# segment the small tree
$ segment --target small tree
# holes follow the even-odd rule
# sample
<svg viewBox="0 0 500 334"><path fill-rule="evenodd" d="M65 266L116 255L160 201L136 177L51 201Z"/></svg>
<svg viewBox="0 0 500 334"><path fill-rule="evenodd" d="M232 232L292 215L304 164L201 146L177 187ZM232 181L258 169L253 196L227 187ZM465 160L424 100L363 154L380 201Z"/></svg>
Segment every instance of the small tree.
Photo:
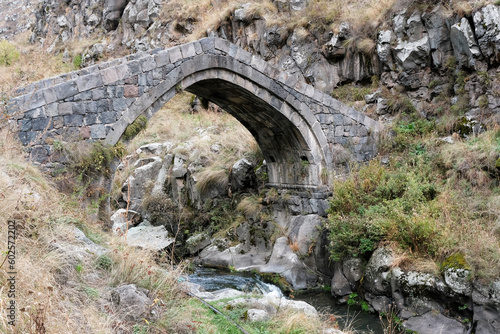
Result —
<svg viewBox="0 0 500 334"><path fill-rule="evenodd" d="M14 63L19 57L19 53L15 46L11 43L6 40L2 40L1 42L0 40L0 65L3 65L8 66Z"/></svg>

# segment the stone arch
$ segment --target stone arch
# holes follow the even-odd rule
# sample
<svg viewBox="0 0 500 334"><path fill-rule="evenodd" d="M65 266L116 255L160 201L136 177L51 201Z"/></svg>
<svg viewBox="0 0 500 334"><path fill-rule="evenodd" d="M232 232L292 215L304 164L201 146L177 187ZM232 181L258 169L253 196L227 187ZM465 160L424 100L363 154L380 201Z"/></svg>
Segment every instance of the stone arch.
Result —
<svg viewBox="0 0 500 334"><path fill-rule="evenodd" d="M221 59L226 66L220 67L221 58L210 55L202 55L183 63L184 70L177 74L177 80L170 80L156 86L151 93L136 101L113 126L106 139L109 144L116 144L128 125L141 115L151 118L159 109L182 89L216 103L240 121L253 135L262 151L268 165L269 185L284 188L317 188L323 184L321 177L323 169L331 166L331 156L326 145L321 146L321 142L326 143L326 139L318 124L314 127L317 122L311 110L302 108L300 104L287 102L286 98L278 96L250 79L257 76L254 69L248 67L244 76L227 68L227 59ZM207 65L201 68L199 63ZM310 124L308 119L315 123Z"/></svg>
<svg viewBox="0 0 500 334"><path fill-rule="evenodd" d="M275 68L263 60L222 39L216 38L206 38L167 49L159 49L142 52L34 83L16 91L16 97L8 101L7 108L22 143L28 147L33 161L52 169L65 164L64 158L55 154L49 139L78 140L104 140L111 145L117 143L127 127L141 114L151 117L182 88L219 104L241 121L254 135L270 166L270 184L278 187L319 188L327 184L328 180L323 180L324 171L332 171L335 157L347 157L359 161L370 160L376 153L377 135L382 128L376 121L308 85L296 75L291 75Z"/></svg>

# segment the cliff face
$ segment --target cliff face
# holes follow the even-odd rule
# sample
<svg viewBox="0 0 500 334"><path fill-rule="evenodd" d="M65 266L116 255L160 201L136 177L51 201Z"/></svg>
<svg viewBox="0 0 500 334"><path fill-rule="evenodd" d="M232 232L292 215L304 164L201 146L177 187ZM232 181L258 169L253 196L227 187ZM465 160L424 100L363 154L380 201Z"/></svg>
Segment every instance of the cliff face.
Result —
<svg viewBox="0 0 500 334"><path fill-rule="evenodd" d="M203 7L203 2L190 8L173 0L165 2L157 0L88 0L81 2L61 2L57 0L44 0L37 11L31 37L33 43L42 42L49 50L55 50L65 41L93 38L99 42L84 51L83 66L92 64L101 57L179 44L202 35L213 35L227 39L241 47L259 55L272 64L291 73L300 73L305 81L328 94L338 87L350 83L367 84L374 80L387 90L385 94L379 94L355 106L373 116L378 117L391 112L386 98L388 94L401 94L409 99L422 116L431 117L458 104L456 108L463 109L467 117L498 120L500 107L500 83L496 77L500 60L500 6L492 4L460 14L440 5L428 8L387 9L384 20L379 23L367 22L363 29L348 22L334 22L335 29L326 29L310 21L302 24L290 24L290 20L297 20L309 10L307 1L277 0L267 6L250 3L241 5L229 4L224 1L212 1L209 7ZM210 8L208 15L214 15L216 23L207 24L199 18L205 8Z"/></svg>

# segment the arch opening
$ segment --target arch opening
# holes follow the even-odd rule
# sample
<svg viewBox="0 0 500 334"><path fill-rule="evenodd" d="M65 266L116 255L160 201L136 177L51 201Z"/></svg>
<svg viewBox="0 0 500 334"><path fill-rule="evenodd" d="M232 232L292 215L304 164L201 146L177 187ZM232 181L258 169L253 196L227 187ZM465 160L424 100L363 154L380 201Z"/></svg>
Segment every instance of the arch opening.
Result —
<svg viewBox="0 0 500 334"><path fill-rule="evenodd" d="M283 102L271 96L275 103L274 107L268 103L237 84L221 79L209 79L199 81L184 89L216 104L233 116L254 136L262 152L267 164L270 186L285 187L296 187L300 188L320 186L320 179L316 176L320 175L321 163L315 163L318 159L314 156L320 153L310 147L297 125L280 112Z"/></svg>

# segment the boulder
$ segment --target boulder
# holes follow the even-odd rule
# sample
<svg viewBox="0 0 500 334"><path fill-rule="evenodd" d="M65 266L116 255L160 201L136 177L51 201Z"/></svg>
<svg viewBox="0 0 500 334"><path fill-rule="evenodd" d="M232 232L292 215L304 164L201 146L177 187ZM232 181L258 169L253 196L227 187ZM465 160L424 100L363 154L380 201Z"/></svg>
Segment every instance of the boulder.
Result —
<svg viewBox="0 0 500 334"><path fill-rule="evenodd" d="M257 309L249 309L247 312L247 319L250 321L266 321L270 319L270 317L269 313L263 310Z"/></svg>
<svg viewBox="0 0 500 334"><path fill-rule="evenodd" d="M296 251L302 256L307 256L311 255L315 244L319 237L323 223L321 217L314 214L307 215L293 216L289 227L288 238L291 244L292 244L299 248Z"/></svg>
<svg viewBox="0 0 500 334"><path fill-rule="evenodd" d="M249 189L254 189L257 185L255 172L254 171L254 166L246 159L241 159L235 163L232 167L230 175L230 182L232 191L243 191Z"/></svg>
<svg viewBox="0 0 500 334"><path fill-rule="evenodd" d="M443 66L447 59L453 52L452 45L450 39L450 32L445 13L441 6L437 6L429 13L425 13L422 15L429 38L429 42L431 53L433 66L438 67Z"/></svg>
<svg viewBox="0 0 500 334"><path fill-rule="evenodd" d="M199 233L189 237L186 241L186 246L190 254L193 255L195 254L207 246L211 244L210 236L206 233Z"/></svg>
<svg viewBox="0 0 500 334"><path fill-rule="evenodd" d="M466 329L464 325L457 320L446 317L439 313L431 311L421 316L412 317L403 323L404 327L409 330L414 331L421 334L434 334L438 333L455 334L466 334Z"/></svg>
<svg viewBox="0 0 500 334"><path fill-rule="evenodd" d="M257 268L265 264L265 260L269 253L267 252L260 252L255 248L248 248L241 244L221 250L219 246L212 244L212 246L207 247L202 250L199 256L199 262L204 265L211 266L233 267L237 270L248 270Z"/></svg>
<svg viewBox="0 0 500 334"><path fill-rule="evenodd" d="M122 320L133 322L137 322L145 318L149 318L150 314L150 307L153 303L149 297L148 299L148 291L140 288L133 284L129 284L115 288L111 292L111 300L114 311Z"/></svg>
<svg viewBox="0 0 500 334"><path fill-rule="evenodd" d="M468 20L466 18L462 18L461 21L453 25L450 30L450 38L453 46L454 54L460 65L466 67L474 67L476 60L481 58L481 52L475 38L474 33L470 25Z"/></svg>
<svg viewBox="0 0 500 334"><path fill-rule="evenodd" d="M293 251L288 244L286 237L281 237L276 240L271 257L266 265L260 267L258 270L264 273L278 273L283 277L292 285L294 289L305 289L316 284L317 278L315 274L307 267L304 264Z"/></svg>
<svg viewBox="0 0 500 334"><path fill-rule="evenodd" d="M104 19L104 28L109 31L117 28L120 19L127 4L128 0L105 0L104 3L103 17Z"/></svg>
<svg viewBox="0 0 500 334"><path fill-rule="evenodd" d="M377 40L376 52L381 62L389 69L392 67L391 44L393 35L391 30L384 30L379 32Z"/></svg>
<svg viewBox="0 0 500 334"><path fill-rule="evenodd" d="M139 154L143 153L153 155L160 155L162 152L164 148L163 144L159 143L150 143L152 144L147 144L140 147L136 150L136 153Z"/></svg>
<svg viewBox="0 0 500 334"><path fill-rule="evenodd" d="M389 295L390 291L390 282L388 278L394 258L390 250L382 247L375 250L370 259L366 267L365 272L365 277L363 281L365 289L375 295L382 295L386 294Z"/></svg>
<svg viewBox="0 0 500 334"><path fill-rule="evenodd" d="M331 292L333 296L338 297L342 297L350 294L353 293L349 282L346 278L342 272L340 264L337 263L336 267L335 265L335 270L334 275L331 281Z"/></svg>
<svg viewBox="0 0 500 334"><path fill-rule="evenodd" d="M140 167L136 168L132 174L125 183L122 188L122 199L126 202L130 200L130 209L140 212L143 211L142 203L147 193L148 186L153 185L163 164L161 159L156 157L138 160L135 165Z"/></svg>
<svg viewBox="0 0 500 334"><path fill-rule="evenodd" d="M142 222L142 215L136 211L123 209L118 209L110 218L112 226L112 233L120 235L126 232L127 226L128 221L128 228L136 226Z"/></svg>
<svg viewBox="0 0 500 334"><path fill-rule="evenodd" d="M470 270L462 268L447 268L444 272L444 278L446 283L452 291L458 294L462 294L467 295L471 294L472 290L472 284L470 280L471 272Z"/></svg>
<svg viewBox="0 0 500 334"><path fill-rule="evenodd" d="M481 53L489 60L490 64L496 64L500 63L500 6L489 4L476 12L473 16L474 25L475 29L475 33Z"/></svg>
<svg viewBox="0 0 500 334"><path fill-rule="evenodd" d="M395 59L398 64L404 71L415 70L421 68L426 67L430 65L430 48L429 39L427 35L418 40L411 42L405 40L399 39L398 43L394 49Z"/></svg>
<svg viewBox="0 0 500 334"><path fill-rule="evenodd" d="M163 250L173 243L175 239L168 237L168 232L164 226L153 226L146 221L143 222L136 227L129 228L127 236L126 235L127 245L134 246L154 251L159 251Z"/></svg>
<svg viewBox="0 0 500 334"><path fill-rule="evenodd" d="M363 276L363 262L361 259L357 258L348 258L343 261L342 268L342 272L345 277L351 284L359 282Z"/></svg>
<svg viewBox="0 0 500 334"><path fill-rule="evenodd" d="M76 227L73 227L72 229L76 242L77 240L76 246L80 248L83 251L89 254L101 255L107 252L108 250L103 247L98 245L92 241L85 235L83 231L82 231Z"/></svg>

